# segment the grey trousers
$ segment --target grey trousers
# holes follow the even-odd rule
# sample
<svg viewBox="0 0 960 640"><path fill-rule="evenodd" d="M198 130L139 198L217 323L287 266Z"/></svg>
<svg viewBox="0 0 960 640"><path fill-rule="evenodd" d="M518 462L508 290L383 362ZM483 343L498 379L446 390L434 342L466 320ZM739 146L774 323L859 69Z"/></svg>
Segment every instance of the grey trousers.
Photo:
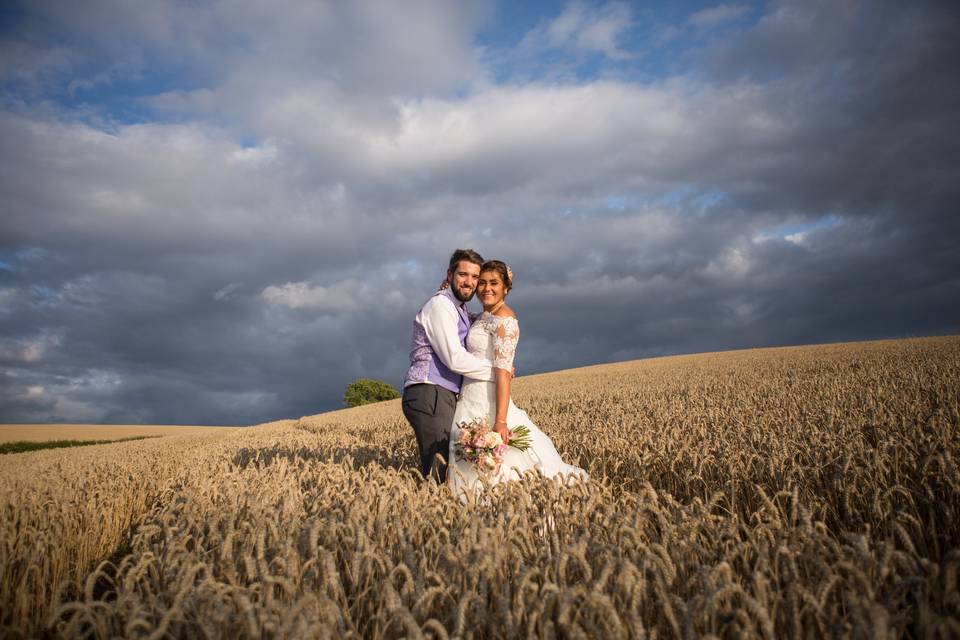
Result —
<svg viewBox="0 0 960 640"><path fill-rule="evenodd" d="M453 392L433 384L416 384L405 387L402 398L402 408L404 415L414 430L420 455L422 474L426 477L431 476L440 483L445 483L450 432L458 398ZM436 460L438 454L442 460Z"/></svg>

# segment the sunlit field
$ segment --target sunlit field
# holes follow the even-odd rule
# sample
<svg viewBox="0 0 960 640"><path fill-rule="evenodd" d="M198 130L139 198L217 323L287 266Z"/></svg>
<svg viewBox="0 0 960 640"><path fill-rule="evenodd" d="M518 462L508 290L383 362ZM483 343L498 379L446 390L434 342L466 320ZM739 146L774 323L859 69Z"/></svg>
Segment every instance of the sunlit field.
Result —
<svg viewBox="0 0 960 640"><path fill-rule="evenodd" d="M211 429L217 429L225 427L146 425L103 425L81 424L0 424L0 442L26 441L37 442L56 440L115 440L125 438L146 436L150 437L172 435L180 435L207 432Z"/></svg>
<svg viewBox="0 0 960 640"><path fill-rule="evenodd" d="M553 440L564 459L589 471L592 481L567 486L532 475L495 488L466 504L418 476L413 435L396 401L255 426L80 448L12 454L0 458L0 624L7 636L174 637L571 637L626 638L957 637L960 633L960 337L947 337L718 353L651 359L517 378L514 399Z"/></svg>

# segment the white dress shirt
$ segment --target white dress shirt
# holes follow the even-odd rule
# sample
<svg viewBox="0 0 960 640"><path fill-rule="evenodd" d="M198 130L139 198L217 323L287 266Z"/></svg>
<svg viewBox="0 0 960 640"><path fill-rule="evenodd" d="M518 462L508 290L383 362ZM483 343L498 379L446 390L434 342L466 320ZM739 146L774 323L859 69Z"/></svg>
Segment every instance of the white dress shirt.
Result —
<svg viewBox="0 0 960 640"><path fill-rule="evenodd" d="M460 315L457 308L464 304L455 298L451 290L447 289L442 294L431 297L417 315L415 321L421 324L431 347L437 356L451 371L470 378L489 381L495 380L495 374L490 362L469 353L460 341L459 334Z"/></svg>

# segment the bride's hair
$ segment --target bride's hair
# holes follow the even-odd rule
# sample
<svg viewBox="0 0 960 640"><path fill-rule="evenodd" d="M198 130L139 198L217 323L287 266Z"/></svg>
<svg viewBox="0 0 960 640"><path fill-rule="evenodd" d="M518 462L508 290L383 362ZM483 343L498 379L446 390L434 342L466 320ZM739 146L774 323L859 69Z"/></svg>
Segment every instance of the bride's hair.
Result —
<svg viewBox="0 0 960 640"><path fill-rule="evenodd" d="M494 271L499 274L507 292L512 288L512 280L508 266L503 262L499 260L488 260L481 265L481 273L490 271Z"/></svg>

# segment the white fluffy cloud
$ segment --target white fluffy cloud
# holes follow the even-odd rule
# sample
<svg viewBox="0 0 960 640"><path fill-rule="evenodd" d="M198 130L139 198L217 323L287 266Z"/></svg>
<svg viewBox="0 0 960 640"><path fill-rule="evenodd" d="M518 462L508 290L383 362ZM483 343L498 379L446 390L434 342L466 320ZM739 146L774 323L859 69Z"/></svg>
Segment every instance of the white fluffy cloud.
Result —
<svg viewBox="0 0 960 640"><path fill-rule="evenodd" d="M749 9L745 4L722 4L716 6L703 9L691 15L688 21L692 24L699 27L707 27L712 26L737 19L745 15Z"/></svg>
<svg viewBox="0 0 960 640"><path fill-rule="evenodd" d="M571 47L587 52L599 52L613 59L627 57L619 42L623 32L630 28L632 17L629 3L621 2L611 2L595 8L575 0L569 3L560 15L555 18L542 30L531 32L530 38L534 40L542 38L552 47Z"/></svg>
<svg viewBox="0 0 960 640"><path fill-rule="evenodd" d="M358 288L358 283L351 281L345 281L326 287L305 282L290 282L280 285L270 285L261 292L261 297L270 304L281 305L294 309L307 309L322 313L345 313L359 311L361 306L355 297Z"/></svg>

